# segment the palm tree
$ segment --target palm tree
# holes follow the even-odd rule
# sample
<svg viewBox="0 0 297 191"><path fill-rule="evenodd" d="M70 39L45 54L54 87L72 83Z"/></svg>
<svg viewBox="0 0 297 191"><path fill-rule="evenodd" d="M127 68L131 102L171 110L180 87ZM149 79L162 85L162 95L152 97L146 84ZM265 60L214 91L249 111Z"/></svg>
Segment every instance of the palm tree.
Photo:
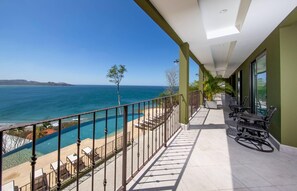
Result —
<svg viewBox="0 0 297 191"><path fill-rule="evenodd" d="M228 83L220 76L213 77L209 72L205 72L206 76L207 79L204 82L204 88L203 88L205 96L207 100L208 101L212 101L214 96L215 95L219 93L223 93L224 92L229 93L233 93L234 91L231 85Z"/></svg>

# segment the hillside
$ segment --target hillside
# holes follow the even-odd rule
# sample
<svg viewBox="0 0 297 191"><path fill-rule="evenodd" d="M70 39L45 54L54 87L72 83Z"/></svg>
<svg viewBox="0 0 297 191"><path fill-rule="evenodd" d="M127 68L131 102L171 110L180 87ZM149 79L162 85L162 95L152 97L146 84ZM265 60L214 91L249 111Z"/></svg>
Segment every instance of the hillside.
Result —
<svg viewBox="0 0 297 191"><path fill-rule="evenodd" d="M0 80L0 85L33 85L50 86L71 86L71 84L69 84L62 82L57 82L59 83L53 82L44 82L30 81L19 79L15 79L17 80Z"/></svg>

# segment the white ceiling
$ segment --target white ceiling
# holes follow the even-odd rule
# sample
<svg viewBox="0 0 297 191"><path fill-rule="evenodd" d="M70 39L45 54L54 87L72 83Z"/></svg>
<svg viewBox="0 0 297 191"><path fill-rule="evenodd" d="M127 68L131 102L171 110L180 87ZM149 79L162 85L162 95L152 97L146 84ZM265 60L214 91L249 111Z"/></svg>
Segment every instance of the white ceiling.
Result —
<svg viewBox="0 0 297 191"><path fill-rule="evenodd" d="M184 42L188 42L193 53L205 67L214 75L221 75L228 78L261 43L297 5L297 0L150 0L151 2L168 23Z"/></svg>

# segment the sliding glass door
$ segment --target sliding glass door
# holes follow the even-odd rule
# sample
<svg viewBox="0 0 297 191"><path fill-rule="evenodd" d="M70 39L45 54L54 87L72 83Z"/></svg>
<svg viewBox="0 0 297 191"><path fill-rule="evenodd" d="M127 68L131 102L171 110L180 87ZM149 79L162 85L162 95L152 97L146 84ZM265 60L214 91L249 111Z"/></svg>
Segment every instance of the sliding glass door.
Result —
<svg viewBox="0 0 297 191"><path fill-rule="evenodd" d="M252 76L251 80L252 88L251 86L252 107L252 111L257 114L260 114L265 115L267 110L267 95L266 82L267 84L266 76L267 78L266 69L266 53L263 53L252 63L251 68L251 76Z"/></svg>

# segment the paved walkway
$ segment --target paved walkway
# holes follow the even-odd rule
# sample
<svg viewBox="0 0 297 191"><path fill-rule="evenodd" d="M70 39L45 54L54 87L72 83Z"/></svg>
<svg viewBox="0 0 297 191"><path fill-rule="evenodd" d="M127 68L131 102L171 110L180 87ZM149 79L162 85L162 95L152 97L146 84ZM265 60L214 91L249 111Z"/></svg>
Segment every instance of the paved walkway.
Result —
<svg viewBox="0 0 297 191"><path fill-rule="evenodd" d="M227 118L228 112L227 108L222 107L225 109L211 110L201 108L191 121L188 129L180 131L167 148L168 149L162 151L155 161L150 163L145 170L131 181L129 185L129 190L162 190L199 191L217 190L258 191L297 191L297 159L291 156L276 150L272 153L264 153L245 148L226 135L227 124L232 125L232 121ZM222 101L224 102L224 96Z"/></svg>

